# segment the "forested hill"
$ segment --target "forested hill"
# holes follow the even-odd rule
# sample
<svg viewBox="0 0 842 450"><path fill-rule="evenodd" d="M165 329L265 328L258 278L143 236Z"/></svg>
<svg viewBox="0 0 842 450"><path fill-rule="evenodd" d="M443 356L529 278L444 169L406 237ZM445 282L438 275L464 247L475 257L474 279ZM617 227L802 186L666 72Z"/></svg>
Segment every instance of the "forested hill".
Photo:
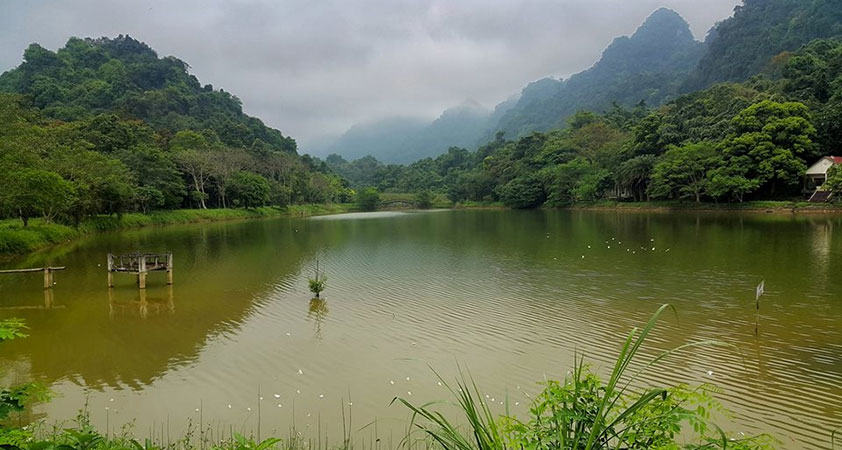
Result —
<svg viewBox="0 0 842 450"><path fill-rule="evenodd" d="M277 130L267 127L261 120L244 114L238 98L222 90L214 90L211 85L201 85L196 77L188 73L189 65L176 57L159 58L156 52L145 44L128 36L121 35L115 38L84 39L72 38L56 53L32 43L24 52L24 62L16 68L0 75L0 91L27 95L44 116L65 121L83 120L104 113L115 113L125 119L140 119L149 124L166 140L181 130L191 130L214 134L222 144L233 147L288 152L296 152L296 142Z"/></svg>
<svg viewBox="0 0 842 450"><path fill-rule="evenodd" d="M785 63L789 54L815 38L824 38L842 35L842 0L744 0L743 5L736 8L733 16L717 24L711 31L707 40L708 50L684 87L687 92L706 88L715 83L725 81L742 81L758 73L775 70Z"/></svg>
<svg viewBox="0 0 842 450"><path fill-rule="evenodd" d="M65 47L53 53L34 43L25 50L23 64L0 77L0 219L18 217L25 226L30 218L42 217L44 221L77 224L99 215L160 209L230 207L285 206L291 204L349 201L351 192L344 183L319 160L297 154L295 141L242 112L240 100L227 92L201 85L195 76L189 74L187 63L173 57L160 58L150 47L125 35L112 39L70 39Z"/></svg>
<svg viewBox="0 0 842 450"><path fill-rule="evenodd" d="M509 137L520 137L535 131L543 131L564 126L568 117L580 110L602 111L610 109L614 103L624 106L632 106L641 102L652 106L659 105L676 94L687 75L695 67L705 50L704 44L695 40L686 21L674 11L662 8L652 14L631 37L619 37L604 51L601 58L592 68L563 80L545 79L531 84L525 88L517 105L509 110L491 130L487 138L492 138L495 132L502 131Z"/></svg>

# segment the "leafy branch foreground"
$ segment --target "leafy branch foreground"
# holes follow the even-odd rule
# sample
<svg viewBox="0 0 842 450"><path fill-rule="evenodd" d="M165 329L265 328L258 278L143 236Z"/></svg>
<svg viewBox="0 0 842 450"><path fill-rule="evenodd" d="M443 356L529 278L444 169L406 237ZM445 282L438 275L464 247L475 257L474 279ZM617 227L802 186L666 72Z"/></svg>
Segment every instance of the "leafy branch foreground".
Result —
<svg viewBox="0 0 842 450"><path fill-rule="evenodd" d="M712 414L726 415L726 411L711 396L717 390L708 384L694 389L684 385L667 388L651 388L640 391L633 387L642 373L673 353L696 346L730 346L717 341L706 341L687 344L661 354L633 372L630 368L641 347L668 305L663 305L651 318L644 328L631 330L607 381L600 379L580 357L563 381L546 381L542 392L532 401L528 419L524 421L507 415L499 416L493 412L470 377L462 373L455 387L443 382L451 392L463 416L460 424L434 408L437 402L417 406L402 398L393 399L412 411L409 430L400 444L407 449L484 450L588 450L629 449L723 449L746 450L771 449L776 442L766 435L737 439L729 436L712 421ZM8 395L21 388L2 389L2 403L10 408L0 409L0 448L35 450L82 450L105 449L148 450L209 448L221 450L267 450L280 448L286 450L314 450L322 448L321 439L316 447L305 440L293 428L286 439L272 438L263 441L233 433L230 438L212 442L200 437L198 444L190 431L178 441L165 443L147 439L143 443L134 438L130 428L115 436L101 434L91 425L85 410L81 412L74 427L44 433L31 428L2 424L10 411L23 409L27 403L45 400L43 395L18 398L14 404L7 403ZM20 336L21 322L0 322L0 339ZM349 450L355 446L349 432L338 445L324 447Z"/></svg>
<svg viewBox="0 0 842 450"><path fill-rule="evenodd" d="M395 399L412 410L411 427L405 442L410 445L419 431L423 439L431 439L447 450L592 450L623 449L725 449L748 450L773 448L774 440L766 435L739 439L730 437L711 421L711 413L725 410L712 398L713 386L705 386L693 389L685 385L668 388L651 388L638 393L631 388L644 371L675 352L698 346L727 346L722 342L708 341L687 344L657 356L636 372L629 372L630 365L659 318L670 305L663 305L651 318L643 329L633 329L628 336L607 382L600 379L580 358L563 381L544 381L544 389L532 402L529 419L525 422L513 417L495 415L470 377L463 374L455 387L448 386L467 422L467 427L461 427L434 408L435 402L417 406L402 398Z"/></svg>

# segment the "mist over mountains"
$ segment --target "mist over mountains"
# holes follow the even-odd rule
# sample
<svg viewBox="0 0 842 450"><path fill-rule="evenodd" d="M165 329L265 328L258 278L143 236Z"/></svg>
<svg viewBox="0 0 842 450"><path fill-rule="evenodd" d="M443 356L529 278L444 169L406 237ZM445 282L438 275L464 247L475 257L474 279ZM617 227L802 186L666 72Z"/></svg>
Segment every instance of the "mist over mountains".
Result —
<svg viewBox="0 0 842 450"><path fill-rule="evenodd" d="M618 37L606 48L601 57L592 67L565 80L546 78L530 83L517 95L497 105L492 111L474 102L469 101L445 111L433 122L412 118L391 118L368 124L356 125L334 142L320 147L304 150L323 156L334 152L349 160L368 155L389 163L406 163L443 153L450 147L476 148L502 130L509 139L523 136L535 131L543 131L564 126L568 117L581 109L600 111L611 108L614 103L624 106L631 106L643 102L648 105L658 105L675 96L690 73L705 53L705 44L695 40L686 21L676 12L663 8L653 13L632 36Z"/></svg>

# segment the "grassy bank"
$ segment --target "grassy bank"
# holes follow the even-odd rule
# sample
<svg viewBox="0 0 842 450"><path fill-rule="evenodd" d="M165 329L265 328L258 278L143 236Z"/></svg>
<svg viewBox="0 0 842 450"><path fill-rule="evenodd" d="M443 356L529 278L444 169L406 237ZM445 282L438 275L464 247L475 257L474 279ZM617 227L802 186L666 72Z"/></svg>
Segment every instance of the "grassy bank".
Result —
<svg viewBox="0 0 842 450"><path fill-rule="evenodd" d="M53 223L46 223L41 219L32 219L28 227L23 227L21 221L17 219L0 220L0 255L11 255L22 254L59 243L67 242L87 234L105 231L163 225L221 221L289 216L307 216L333 214L348 212L354 207L349 204L318 204L316 205L296 205L283 208L266 207L254 209L226 209L157 211L146 214L134 213L126 214L121 217L113 216L97 216L83 221L78 227L74 227Z"/></svg>
<svg viewBox="0 0 842 450"><path fill-rule="evenodd" d="M842 204L819 204L802 201L755 201L739 203L723 203L663 201L633 202L599 201L601 202L582 202L568 207L568 209L615 209L649 211L719 211L790 212L842 212Z"/></svg>

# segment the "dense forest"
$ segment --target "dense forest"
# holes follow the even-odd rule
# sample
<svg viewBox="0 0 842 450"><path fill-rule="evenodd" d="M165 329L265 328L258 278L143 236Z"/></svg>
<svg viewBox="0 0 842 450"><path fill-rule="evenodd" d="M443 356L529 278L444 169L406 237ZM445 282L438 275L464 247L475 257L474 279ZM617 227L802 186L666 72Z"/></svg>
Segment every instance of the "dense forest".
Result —
<svg viewBox="0 0 842 450"><path fill-rule="evenodd" d="M842 33L839 0L750 0L712 30L705 45L694 41L683 19L670 10L659 10L631 37L617 39L593 68L564 82L544 80L531 84L519 99L492 114L494 120L517 120L510 133L500 129L475 151L453 145L446 153L405 165L385 164L370 156L350 161L334 154L324 160L297 153L295 140L243 113L239 98L198 81L185 62L173 57L160 58L150 47L130 37L70 40L55 53L34 43L25 50L23 63L0 76L0 217L19 217L25 225L32 216L75 225L94 215L181 208L244 207L352 201L355 191L446 194L452 201L500 201L511 207L559 206L608 198L620 200L677 199L724 202L799 197L806 167L820 156L839 153L842 136L842 42L836 35ZM440 136L457 136L462 115L442 116ZM710 87L677 97L683 83L699 83ZM834 171L829 186L842 190L842 170ZM547 106L538 109L518 108L526 104ZM584 109L580 100L600 103Z"/></svg>
<svg viewBox="0 0 842 450"><path fill-rule="evenodd" d="M842 40L816 40L787 56L777 72L753 78L743 83L724 83L677 99L653 110L642 103L631 109L616 106L604 113L579 112L569 120L569 127L507 141L503 133L474 152L452 147L448 153L404 166L383 164L371 157L348 162L336 154L327 158L327 164L354 186L372 185L384 191L414 192L445 191L452 201L501 201L511 207L561 206L608 197L623 200L680 199L741 202L747 199L790 198L801 194L804 171L817 157L839 151L842 133Z"/></svg>
<svg viewBox="0 0 842 450"><path fill-rule="evenodd" d="M0 177L0 208L5 216L19 217L26 223L31 216L75 224L92 215L191 207L259 206L268 204L315 203L347 200L350 191L321 161L297 155L295 141L242 112L240 100L226 92L201 85L184 62L172 57L160 58L148 46L126 35L111 39L71 39L55 53L34 44L26 49L22 65L0 76Z"/></svg>

